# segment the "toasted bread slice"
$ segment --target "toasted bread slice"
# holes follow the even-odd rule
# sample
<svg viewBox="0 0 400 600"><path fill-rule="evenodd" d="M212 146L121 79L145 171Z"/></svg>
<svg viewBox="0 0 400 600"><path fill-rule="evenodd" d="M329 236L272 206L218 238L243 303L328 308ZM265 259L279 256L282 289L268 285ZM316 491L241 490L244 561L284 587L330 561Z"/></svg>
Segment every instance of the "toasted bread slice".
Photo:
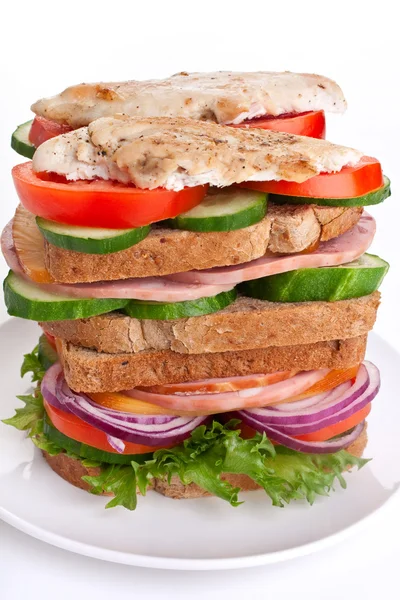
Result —
<svg viewBox="0 0 400 600"><path fill-rule="evenodd" d="M80 346L112 354L167 350L187 354L197 354L247 350L257 348L306 344L331 340L352 338L366 334L373 328L380 299L380 292L375 292L371 295L360 298L331 302L275 303L244 297L240 297L227 308L212 314L170 321L140 320L115 312L84 319L40 323L44 330L54 336Z"/></svg>
<svg viewBox="0 0 400 600"><path fill-rule="evenodd" d="M79 459L72 458L63 453L53 456L43 451L45 459L51 468L60 476L65 480L73 485L86 491L90 491L90 485L82 480L82 476L98 476L100 473L100 467L85 467ZM157 479L154 482L154 490L170 498L179 499L185 499L209 496L210 494L194 483L185 486L175 474L170 481ZM234 474L223 474L222 478L243 491L250 491L259 489L259 485L246 475ZM365 425L364 429L358 438L346 450L351 454L358 457L362 456L367 443L367 426Z"/></svg>
<svg viewBox="0 0 400 600"><path fill-rule="evenodd" d="M141 386L147 386L195 381L212 377L217 378L291 370L337 369L346 368L357 365L364 359L367 335L343 340L334 340L301 345L261 348L250 350L200 354L180 354L169 350L114 354L102 353L77 346L60 340L58 350L67 383L74 391L91 393L104 392L115 392Z"/></svg>
<svg viewBox="0 0 400 600"><path fill-rule="evenodd" d="M325 241L343 234L354 226L359 220L363 211L362 207L349 208L333 207L318 207L313 205L279 206L270 204L267 216L258 223L247 228L225 232L198 232L175 230L154 226L148 237L130 248L116 253L103 255L85 254L63 249L45 242L45 260L47 269L56 281L64 283L80 283L123 279L135 277L161 276L179 272L245 263L263 256L267 250L280 254L301 252L316 245L320 241Z"/></svg>

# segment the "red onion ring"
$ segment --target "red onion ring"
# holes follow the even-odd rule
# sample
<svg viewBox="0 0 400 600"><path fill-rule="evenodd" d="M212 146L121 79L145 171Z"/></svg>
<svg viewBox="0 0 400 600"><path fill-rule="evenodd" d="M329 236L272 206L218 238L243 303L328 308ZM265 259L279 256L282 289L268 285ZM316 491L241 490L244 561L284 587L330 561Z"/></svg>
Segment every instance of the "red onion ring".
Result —
<svg viewBox="0 0 400 600"><path fill-rule="evenodd" d="M115 437L108 435L107 436L107 440L111 447L119 453L123 453L123 452L125 448L125 443L121 440Z"/></svg>
<svg viewBox="0 0 400 600"><path fill-rule="evenodd" d="M332 403L329 404L328 412L324 418L315 420L315 416L322 412L310 414L310 410L305 416L305 411L299 411L296 416L293 412L289 418L286 414L282 416L264 417L259 414L265 412L273 412L269 409L261 409L237 411L236 416L256 431L263 432L275 442L301 452L333 452L350 444L353 440L347 436L324 442L305 442L292 437L314 432L329 426L343 421L369 404L376 396L380 387L380 381L379 370L372 363L365 361L360 369L361 374L357 375L355 384L342 394L336 397L336 411L332 414ZM369 382L365 389L365 381ZM336 389L342 388L343 384Z"/></svg>
<svg viewBox="0 0 400 600"><path fill-rule="evenodd" d="M308 442L296 439L284 434L277 430L266 426L263 430L269 438L275 442L293 450L304 453L318 454L323 453L333 453L346 448L354 442L359 436L363 430L365 422L363 422L358 425L347 435L337 438L321 442Z"/></svg>
<svg viewBox="0 0 400 600"><path fill-rule="evenodd" d="M56 363L46 373L43 379L41 388L43 396L48 403L64 411L74 414L82 420L109 435L123 441L155 446L180 442L190 435L191 431L206 421L208 417L180 417L165 415L138 415L110 409L98 405L84 394L76 394L68 387L64 378L60 364Z"/></svg>
<svg viewBox="0 0 400 600"><path fill-rule="evenodd" d="M352 384L350 380L341 384L332 390L328 390L319 394L300 400L293 402L282 402L276 405L272 405L268 407L271 411L274 411L274 414L278 414L281 412L291 413L295 411L293 409L300 410L314 406L318 404L320 406L329 400L331 393L336 389L338 394L343 392L350 388ZM342 388L339 393L340 386Z"/></svg>
<svg viewBox="0 0 400 600"><path fill-rule="evenodd" d="M370 363L363 363L360 367L354 384L349 388L345 383L338 386L329 392L322 401L320 401L313 406L300 410L296 410L288 411L283 414L279 414L276 410L272 410L268 407L255 409L248 409L239 413L245 412L262 423L271 426L279 426L280 430L284 431L283 427L303 424L307 425L311 423L321 422L338 413L362 397L368 388L375 390L375 396L379 388L379 372L377 368ZM291 433L288 428L287 433ZM321 430L322 426L317 428Z"/></svg>

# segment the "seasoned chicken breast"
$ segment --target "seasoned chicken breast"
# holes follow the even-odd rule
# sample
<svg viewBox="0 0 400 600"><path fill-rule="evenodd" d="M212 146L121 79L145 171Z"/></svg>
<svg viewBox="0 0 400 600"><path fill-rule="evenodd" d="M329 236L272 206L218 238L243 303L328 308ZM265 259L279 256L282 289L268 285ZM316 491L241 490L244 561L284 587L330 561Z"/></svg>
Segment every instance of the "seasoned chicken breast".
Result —
<svg viewBox="0 0 400 600"><path fill-rule="evenodd" d="M284 180L301 182L321 172L339 171L343 166L356 164L363 155L359 151L330 143L324 140L256 129L238 129L182 118L135 118L121 115L113 118L101 118L84 127L44 142L36 151L33 160L33 170L40 172L55 172L71 180L100 178L117 180L126 183L133 182L137 187L153 189L160 186L173 190L179 190L186 186L194 186L208 183L215 186L225 186L246 181Z"/></svg>
<svg viewBox="0 0 400 600"><path fill-rule="evenodd" d="M339 86L333 81L320 75L291 73L259 72L248 73L234 72L189 73L182 72L164 80L132 81L113 83L82 84L70 87L54 97L40 100L33 105L32 110L38 115L77 128L88 124L99 117L110 116L121 113L131 116L151 117L156 116L184 117L215 122L223 124L238 124L247 119L265 115L278 115L286 113L298 113L315 110L322 110L342 113L346 108L346 102Z"/></svg>

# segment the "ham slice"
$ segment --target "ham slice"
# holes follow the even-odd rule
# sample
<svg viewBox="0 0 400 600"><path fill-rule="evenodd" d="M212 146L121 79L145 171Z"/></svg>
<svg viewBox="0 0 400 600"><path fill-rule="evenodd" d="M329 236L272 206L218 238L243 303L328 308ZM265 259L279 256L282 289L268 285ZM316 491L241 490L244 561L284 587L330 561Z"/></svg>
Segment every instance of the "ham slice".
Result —
<svg viewBox="0 0 400 600"><path fill-rule="evenodd" d="M171 281L161 277L151 277L147 278L135 278L124 280L89 283L85 284L36 284L41 288L52 293L75 298L121 298L172 303L198 299L217 295L222 292L231 290L234 286L230 284L190 284Z"/></svg>
<svg viewBox="0 0 400 600"><path fill-rule="evenodd" d="M296 396L305 391L322 379L328 374L329 370L323 370L305 371L283 381L262 387L219 393L193 394L160 394L143 391L143 389L133 389L122 393L135 399L145 401L176 412L188 410L203 414L213 414L241 409L262 407L280 402Z"/></svg>
<svg viewBox="0 0 400 600"><path fill-rule="evenodd" d="M211 394L235 391L259 387L264 387L287 379L296 375L296 371L279 371L273 373L248 375L223 378L212 378L196 381L162 385L156 385L148 387L140 387L139 389L149 393L176 395Z"/></svg>
<svg viewBox="0 0 400 600"><path fill-rule="evenodd" d="M373 217L364 211L358 223L350 230L340 236L329 241L321 243L317 250L309 254L295 254L275 257L267 256L242 264L225 267L219 267L202 271L191 271L165 276L172 281L193 284L230 284L235 285L239 283L303 268L311 268L342 265L357 259L366 252L373 240L376 229L376 223Z"/></svg>
<svg viewBox="0 0 400 600"><path fill-rule="evenodd" d="M17 255L15 249L12 230L13 221L10 221L3 230L1 237L1 250L3 254L7 264L10 269L17 274L23 274L23 270L20 263Z"/></svg>

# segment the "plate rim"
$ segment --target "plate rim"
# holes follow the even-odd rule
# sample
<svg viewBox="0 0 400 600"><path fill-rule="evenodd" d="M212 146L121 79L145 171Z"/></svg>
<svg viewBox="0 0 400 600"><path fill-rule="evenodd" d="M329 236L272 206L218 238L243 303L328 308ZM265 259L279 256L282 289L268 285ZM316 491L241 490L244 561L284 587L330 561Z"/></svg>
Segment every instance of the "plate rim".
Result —
<svg viewBox="0 0 400 600"><path fill-rule="evenodd" d="M185 558L153 556L132 553L102 548L47 531L43 528L32 524L0 506L0 519L16 529L28 535L45 543L76 554L104 561L138 567L169 570L186 571L206 571L229 570L270 565L306 556L318 551L326 549L336 544L344 541L373 522L383 511L388 509L398 496L400 488L396 488L383 504L353 524L319 540L273 552L250 555L241 557L219 558Z"/></svg>

